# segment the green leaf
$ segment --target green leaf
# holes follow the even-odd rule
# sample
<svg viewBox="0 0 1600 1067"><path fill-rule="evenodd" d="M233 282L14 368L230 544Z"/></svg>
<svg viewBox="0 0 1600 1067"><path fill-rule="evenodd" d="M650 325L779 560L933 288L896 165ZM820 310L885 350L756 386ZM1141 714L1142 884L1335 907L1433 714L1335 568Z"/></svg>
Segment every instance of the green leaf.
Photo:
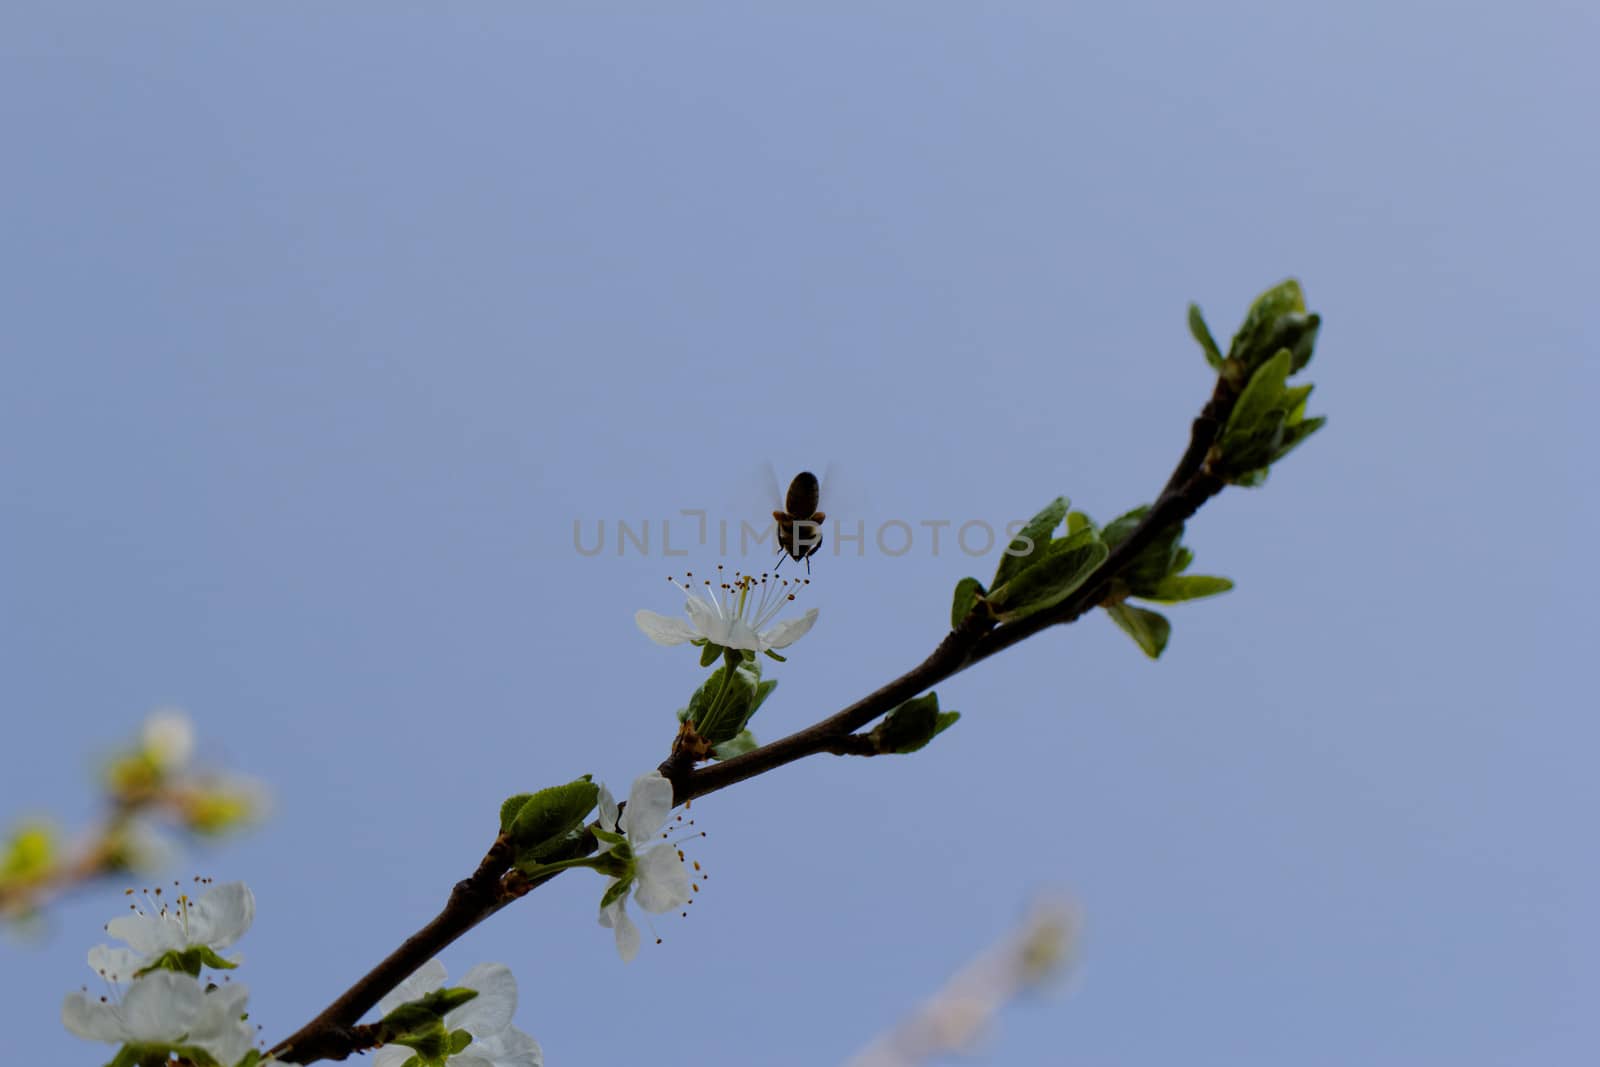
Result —
<svg viewBox="0 0 1600 1067"><path fill-rule="evenodd" d="M1261 467L1256 469L1231 476L1229 480L1233 485L1245 488L1258 488L1266 482L1269 472L1269 467Z"/></svg>
<svg viewBox="0 0 1600 1067"><path fill-rule="evenodd" d="M990 589L997 589L1040 558L1043 550L1051 543L1051 534L1066 516L1070 504L1066 497L1058 496L1037 513L1019 532L1003 553Z"/></svg>
<svg viewBox="0 0 1600 1067"><path fill-rule="evenodd" d="M1176 523L1158 532L1121 572L1120 577L1136 595L1144 595L1146 591L1157 586L1173 573L1179 560L1180 543L1184 530L1183 524Z"/></svg>
<svg viewBox="0 0 1600 1067"><path fill-rule="evenodd" d="M1113 550L1129 537L1150 511L1149 505L1143 505L1129 511L1110 522L1100 532L1101 539L1108 547Z"/></svg>
<svg viewBox="0 0 1600 1067"><path fill-rule="evenodd" d="M533 793L521 793L509 797L502 803L500 811L500 825L502 833L509 833L516 816L521 809L532 797Z"/></svg>
<svg viewBox="0 0 1600 1067"><path fill-rule="evenodd" d="M1326 417L1319 416L1298 422L1287 427L1277 451L1272 458L1272 462L1277 462L1296 448L1326 423Z"/></svg>
<svg viewBox="0 0 1600 1067"><path fill-rule="evenodd" d="M1108 548L1086 528L1064 539L1051 543L1043 558L990 593L989 601L1001 622L1014 621L1047 609L1062 601L1080 586L1108 556Z"/></svg>
<svg viewBox="0 0 1600 1067"><path fill-rule="evenodd" d="M760 746L751 730L745 729L733 738L714 746L712 750L713 757L719 760L725 760L753 750Z"/></svg>
<svg viewBox="0 0 1600 1067"><path fill-rule="evenodd" d="M1254 373L1238 400L1224 429L1222 439L1225 450L1230 436L1255 432L1257 427L1273 419L1274 412L1286 413L1290 405L1285 402L1286 383L1291 365L1291 356L1287 350L1281 350Z"/></svg>
<svg viewBox="0 0 1600 1067"><path fill-rule="evenodd" d="M700 666L703 668L709 667L719 659L722 655L723 649L719 646L708 642L701 648Z"/></svg>
<svg viewBox="0 0 1600 1067"><path fill-rule="evenodd" d="M599 907L603 910L627 894L632 885L632 878L622 878L609 885L603 894Z"/></svg>
<svg viewBox="0 0 1600 1067"><path fill-rule="evenodd" d="M1087 529L1099 533L1093 521L1086 513L1079 511L1072 511L1067 514L1065 527L1068 534L1075 534L1084 529Z"/></svg>
<svg viewBox="0 0 1600 1067"><path fill-rule="evenodd" d="M756 688L756 693L746 718L746 722L760 708L770 694L778 687L779 681L775 679L767 679L759 682Z"/></svg>
<svg viewBox="0 0 1600 1067"><path fill-rule="evenodd" d="M516 812L507 831L515 848L518 866L538 861L550 849L563 845L568 835L582 826L598 801L598 788L592 781L589 774L569 783L544 789L529 796Z"/></svg>
<svg viewBox="0 0 1600 1067"><path fill-rule="evenodd" d="M958 629L984 596L985 590L981 582L971 576L959 580L954 592L951 615L951 629Z"/></svg>
<svg viewBox="0 0 1600 1067"><path fill-rule="evenodd" d="M1152 659L1159 657L1170 637L1170 622L1159 613L1123 603L1106 606L1106 610L1119 627L1131 636L1143 651Z"/></svg>
<svg viewBox="0 0 1600 1067"><path fill-rule="evenodd" d="M713 746L731 740L743 730L752 715L775 685L761 683L759 660L741 658L732 670L726 662L709 676L690 698L686 716L701 737Z"/></svg>
<svg viewBox="0 0 1600 1067"><path fill-rule="evenodd" d="M870 734L875 751L881 754L907 754L921 749L933 738L960 718L959 712L943 712L939 711L937 693L931 692L907 701L892 710Z"/></svg>
<svg viewBox="0 0 1600 1067"><path fill-rule="evenodd" d="M1191 302L1188 307L1188 325L1192 335L1202 348L1208 363L1215 369L1220 370L1223 363L1223 357L1217 344L1211 334L1198 305Z"/></svg>
<svg viewBox="0 0 1600 1067"><path fill-rule="evenodd" d="M411 1038L439 1027L445 1014L477 997L477 991L462 987L444 987L402 1004L382 1017L381 1021L391 1043L403 1043L402 1039Z"/></svg>
<svg viewBox="0 0 1600 1067"><path fill-rule="evenodd" d="M1308 383L1300 386L1285 388L1282 405L1286 412L1285 422L1291 424L1303 418L1306 401L1314 388L1313 384Z"/></svg>
<svg viewBox="0 0 1600 1067"><path fill-rule="evenodd" d="M1138 595L1145 599L1162 603L1174 603L1216 595L1230 590L1235 586L1232 581L1224 577L1171 574L1150 591L1142 591Z"/></svg>
<svg viewBox="0 0 1600 1067"><path fill-rule="evenodd" d="M1291 354L1285 348L1257 370L1242 393L1220 437L1220 465L1229 477L1268 465L1282 444L1285 420L1290 407L1290 399L1286 394L1286 381L1291 365Z"/></svg>
<svg viewBox="0 0 1600 1067"><path fill-rule="evenodd" d="M1297 370L1309 361L1319 321L1316 316L1307 315L1303 293L1297 281L1289 279L1261 293L1253 303L1243 323L1231 342L1228 357L1246 376L1282 349L1289 349Z"/></svg>

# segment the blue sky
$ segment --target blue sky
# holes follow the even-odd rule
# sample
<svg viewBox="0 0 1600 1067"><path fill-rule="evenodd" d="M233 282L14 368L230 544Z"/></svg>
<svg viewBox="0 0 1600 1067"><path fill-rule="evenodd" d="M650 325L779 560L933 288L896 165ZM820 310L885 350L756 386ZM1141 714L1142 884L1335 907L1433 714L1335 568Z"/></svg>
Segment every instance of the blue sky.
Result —
<svg viewBox="0 0 1600 1067"><path fill-rule="evenodd" d="M1229 597L1175 609L1171 649L1151 665L1101 616L1035 639L939 688L963 722L913 759L808 761L696 805L709 890L626 968L593 918L599 880L566 875L447 952L451 972L503 959L523 983L519 1018L555 1063L836 1063L900 1017L1051 887L1070 893L1085 916L1081 966L1070 990L1012 1007L984 1047L990 1063L1392 1064L1574 1062L1599 1042L1593 752L1600 739L1586 693L1595 359L1596 15L1576 2L1503 9L1403 2L1379 5L457 5L11 5L0 17L0 346L7 374L0 392L0 693L9 752L0 811L87 819L86 770L157 703L189 708L209 758L271 781L276 816L250 838L190 858L193 871L251 883L260 907L241 976L268 1035L288 1033L427 917L483 851L504 795L591 772L619 787L661 758L697 671L689 653L648 645L631 615L676 608L663 574L713 560L575 554L572 520L663 518L697 506L756 516L771 505L753 472L837 465L829 499L875 517L1017 519L1059 492L1104 519L1155 494L1210 386L1182 315L1193 298L1226 335L1257 291L1293 273L1327 321L1310 378L1330 426L1257 491L1230 491L1190 526L1199 569L1238 581ZM829 713L915 663L941 637L955 580L993 565L920 548L899 558L821 554L807 599L822 612L755 726L770 738ZM0 1002L16 1060L100 1063L52 1022L115 900L105 891L61 905L43 945L0 945Z"/></svg>

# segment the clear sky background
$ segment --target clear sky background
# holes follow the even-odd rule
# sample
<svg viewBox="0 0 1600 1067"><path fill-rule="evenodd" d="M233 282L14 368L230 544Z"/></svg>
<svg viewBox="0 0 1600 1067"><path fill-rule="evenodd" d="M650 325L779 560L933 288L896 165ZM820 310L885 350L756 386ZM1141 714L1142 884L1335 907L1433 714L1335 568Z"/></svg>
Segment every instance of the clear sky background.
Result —
<svg viewBox="0 0 1600 1067"><path fill-rule="evenodd" d="M1104 520L1155 495L1211 382L1183 319L1192 298L1226 337L1258 290L1293 273L1327 321L1310 378L1330 426L1256 491L1229 491L1189 528L1200 571L1234 577L1230 596L1175 609L1169 654L1152 665L1101 615L1033 640L940 688L963 722L913 759L804 762L696 805L708 891L628 967L593 920L600 879L566 875L448 951L450 972L501 959L520 977L520 1022L556 1065L837 1063L901 1016L1052 887L1073 895L1086 917L1080 969L1068 989L1008 1009L984 1049L992 1064L1514 1064L1583 1062L1600 1043L1593 699L1584 666L1592 637L1596 341L1596 17L1590 4L1455 5L1385 4L9 4L0 15L0 702L6 720L0 818L41 811L83 823L93 760L159 703L190 709L207 758L272 782L275 817L247 839L189 858L183 871L249 881L260 906L240 974L269 1038L290 1032L430 915L488 844L503 796L591 771L619 788L662 757L698 670L691 654L646 643L632 612L678 608L664 574L713 559L576 554L572 521L660 519L688 506L757 517L772 504L753 471L837 465L832 507L909 520L1025 517L1058 491ZM764 738L810 723L916 663L944 632L954 581L993 566L922 542L904 557L822 553L807 601L822 612L755 726ZM118 897L106 890L61 905L42 944L0 943L0 1011L12 1062L102 1063L55 1021Z"/></svg>

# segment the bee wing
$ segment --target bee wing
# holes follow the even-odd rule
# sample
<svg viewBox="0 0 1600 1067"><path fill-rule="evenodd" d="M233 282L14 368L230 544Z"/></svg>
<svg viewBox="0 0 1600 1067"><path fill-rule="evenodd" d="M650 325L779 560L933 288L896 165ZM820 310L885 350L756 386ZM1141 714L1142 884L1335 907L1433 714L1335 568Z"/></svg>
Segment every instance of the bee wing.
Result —
<svg viewBox="0 0 1600 1067"><path fill-rule="evenodd" d="M780 480L775 467L771 460L766 460L762 466L761 473L764 477L767 490L766 495L770 498L772 510L783 510L785 506L784 484Z"/></svg>
<svg viewBox="0 0 1600 1067"><path fill-rule="evenodd" d="M860 470L841 461L833 460L828 462L820 478L820 498L819 509L828 515L830 523L837 519L842 520L848 518L853 522L863 517L868 509L868 502L859 480Z"/></svg>

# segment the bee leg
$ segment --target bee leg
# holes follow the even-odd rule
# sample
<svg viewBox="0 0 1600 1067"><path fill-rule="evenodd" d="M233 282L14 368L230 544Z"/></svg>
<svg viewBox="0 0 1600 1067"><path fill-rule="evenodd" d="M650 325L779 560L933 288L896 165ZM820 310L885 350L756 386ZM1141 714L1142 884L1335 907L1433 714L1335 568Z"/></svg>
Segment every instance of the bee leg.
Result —
<svg viewBox="0 0 1600 1067"><path fill-rule="evenodd" d="M810 557L820 550L824 539L819 535L816 541L805 554L805 558L807 575L809 576L811 572L810 563Z"/></svg>

